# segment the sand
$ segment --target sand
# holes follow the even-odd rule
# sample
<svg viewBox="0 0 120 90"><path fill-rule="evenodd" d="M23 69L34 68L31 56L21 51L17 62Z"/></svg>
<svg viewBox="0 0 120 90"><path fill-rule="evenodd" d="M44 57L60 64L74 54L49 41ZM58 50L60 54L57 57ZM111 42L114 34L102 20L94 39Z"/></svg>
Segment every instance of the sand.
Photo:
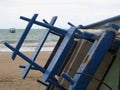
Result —
<svg viewBox="0 0 120 90"><path fill-rule="evenodd" d="M30 71L26 78L25 79L21 79L21 75L23 71L23 69L18 67L21 65L25 65L29 64L20 57L18 55L14 61L11 58L12 52L0 52L0 90L44 90L42 85L36 81L39 79L40 80L42 76L42 73L40 71L30 70ZM40 53L36 60L36 62L43 66L44 66L44 65L46 62L50 54L50 52L48 52L44 51ZM33 52L24 52L24 54L30 57L31 57Z"/></svg>

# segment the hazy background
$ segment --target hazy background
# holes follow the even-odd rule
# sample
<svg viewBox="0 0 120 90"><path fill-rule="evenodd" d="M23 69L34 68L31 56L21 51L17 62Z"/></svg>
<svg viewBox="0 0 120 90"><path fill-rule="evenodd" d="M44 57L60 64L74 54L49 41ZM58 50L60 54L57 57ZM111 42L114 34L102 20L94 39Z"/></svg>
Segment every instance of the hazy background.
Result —
<svg viewBox="0 0 120 90"><path fill-rule="evenodd" d="M42 19L47 19L49 22L53 15L54 16L58 16L58 19L55 25L61 27L66 28L70 26L66 24L68 21L71 22L76 25L81 24L85 25L88 24L101 20L115 16L120 15L120 0L1 0L0 5L0 28L12 28L10 27L19 28L25 28L27 23L24 21L19 19L20 16L24 16L30 18L32 17L34 13L38 13L39 15L37 19L37 20L42 21ZM36 28L39 28L35 26L33 26Z"/></svg>

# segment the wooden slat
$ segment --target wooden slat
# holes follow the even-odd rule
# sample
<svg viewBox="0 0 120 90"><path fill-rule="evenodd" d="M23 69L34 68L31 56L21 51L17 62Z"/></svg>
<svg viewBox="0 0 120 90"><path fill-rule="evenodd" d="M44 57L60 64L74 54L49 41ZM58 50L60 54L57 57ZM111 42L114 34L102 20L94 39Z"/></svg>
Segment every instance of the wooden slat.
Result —
<svg viewBox="0 0 120 90"><path fill-rule="evenodd" d="M120 84L119 86L120 81L119 83L120 77L119 79L120 73L120 47L119 49L115 59L110 68L108 72L103 81L107 83L112 89L113 90L120 90ZM110 89L106 87L106 86L102 84L99 89L100 90L110 90Z"/></svg>
<svg viewBox="0 0 120 90"><path fill-rule="evenodd" d="M86 40L78 40L76 45L73 51L72 52L72 53L69 57L69 59L64 69L63 68L63 72L64 72L71 76L72 78L74 76L77 71L77 70L81 63L83 59L86 55L92 44L92 43ZM67 81L62 78L59 78L59 81L62 86L66 88L68 88L69 84Z"/></svg>
<svg viewBox="0 0 120 90"><path fill-rule="evenodd" d="M90 81L90 83L87 88L87 90L97 90L98 86L99 86L100 82L94 79L95 78L100 79L98 80L102 80L108 69L110 65L111 64L114 57L114 54L110 52L108 52L105 56L103 60L103 62L102 62L97 70L97 71L93 77L95 77Z"/></svg>

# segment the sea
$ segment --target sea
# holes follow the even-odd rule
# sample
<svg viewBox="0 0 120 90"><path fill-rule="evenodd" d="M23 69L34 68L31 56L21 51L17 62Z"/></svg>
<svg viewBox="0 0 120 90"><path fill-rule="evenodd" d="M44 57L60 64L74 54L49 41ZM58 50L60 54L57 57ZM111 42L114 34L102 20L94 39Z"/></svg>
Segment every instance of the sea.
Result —
<svg viewBox="0 0 120 90"><path fill-rule="evenodd" d="M16 46L19 41L25 30L26 29L15 29L16 32L15 33L11 33L10 30L11 29L0 29L0 52L8 52L12 51L3 44L6 42L13 46L13 47L17 47ZM31 29L25 39L23 44L22 45L20 49L20 51L25 51L23 52L28 51L35 51L36 48L38 44L41 40L44 34L47 30L48 29ZM44 44L41 50L42 51L52 51L57 42L59 38L59 37L50 33L47 38L47 39Z"/></svg>

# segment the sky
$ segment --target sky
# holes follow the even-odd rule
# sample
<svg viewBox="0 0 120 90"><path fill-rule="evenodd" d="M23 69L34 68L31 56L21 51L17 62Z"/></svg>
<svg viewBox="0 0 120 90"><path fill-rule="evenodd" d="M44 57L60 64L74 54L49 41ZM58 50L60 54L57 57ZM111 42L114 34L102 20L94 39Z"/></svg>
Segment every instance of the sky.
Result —
<svg viewBox="0 0 120 90"><path fill-rule="evenodd" d="M18 17L22 16L30 18L36 13L40 15L37 18L37 20L42 22L43 19L47 20L49 22L53 16L58 16L58 18L55 24L55 26L63 28L67 28L70 26L66 23L70 22L77 26L78 24L86 25L108 18L115 16L120 15L120 0L1 0L0 5L0 29L5 28L5 29L12 28L25 28L27 24L27 22L23 20L22 20ZM34 25L33 28L40 28L40 26Z"/></svg>

